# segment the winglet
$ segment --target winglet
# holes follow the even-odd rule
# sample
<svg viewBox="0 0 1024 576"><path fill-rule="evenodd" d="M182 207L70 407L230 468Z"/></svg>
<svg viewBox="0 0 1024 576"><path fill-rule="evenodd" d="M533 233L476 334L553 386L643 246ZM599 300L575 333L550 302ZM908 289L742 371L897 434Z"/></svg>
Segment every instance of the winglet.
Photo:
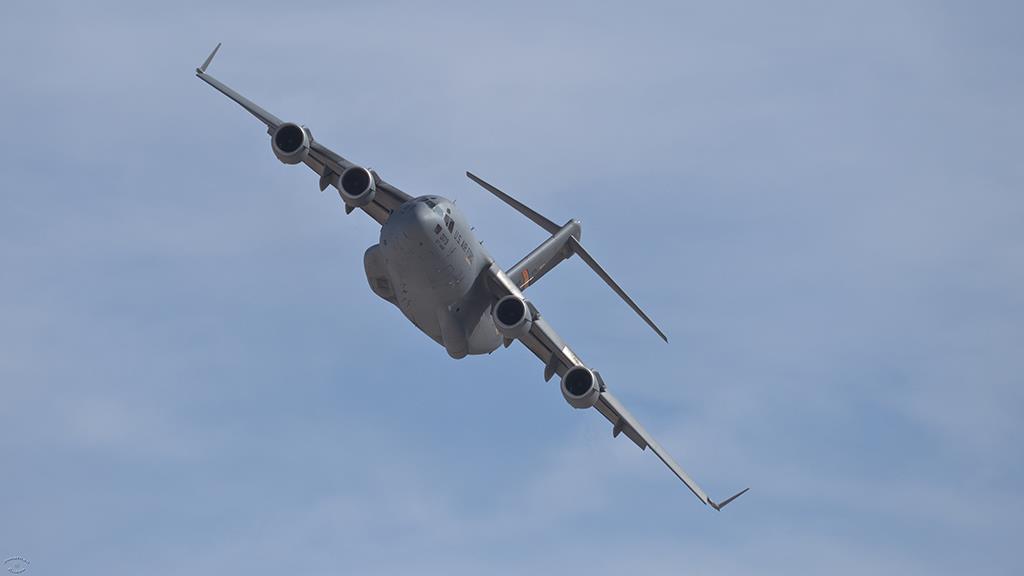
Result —
<svg viewBox="0 0 1024 576"><path fill-rule="evenodd" d="M220 47L221 47L221 43L218 43L211 53L200 67L196 69L197 74L201 74L204 73L216 54Z"/></svg>
<svg viewBox="0 0 1024 576"><path fill-rule="evenodd" d="M748 491L750 487L748 487L720 503L717 503L709 499L708 498L708 502L714 509L719 511L727 505Z"/></svg>

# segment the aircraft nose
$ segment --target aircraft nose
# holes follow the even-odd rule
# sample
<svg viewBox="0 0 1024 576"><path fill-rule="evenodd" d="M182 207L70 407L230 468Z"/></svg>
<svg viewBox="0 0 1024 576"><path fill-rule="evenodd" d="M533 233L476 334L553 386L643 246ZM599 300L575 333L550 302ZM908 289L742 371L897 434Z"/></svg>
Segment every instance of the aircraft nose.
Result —
<svg viewBox="0 0 1024 576"><path fill-rule="evenodd" d="M432 209L424 203L418 202L413 205L412 213L416 219L421 221L425 221L434 215Z"/></svg>
<svg viewBox="0 0 1024 576"><path fill-rule="evenodd" d="M393 239L397 241L402 238L411 240L415 238L417 242L425 242L434 238L434 232L440 222L440 218L427 204L420 202L415 202L403 206L393 214L385 227L387 229L389 238L394 235Z"/></svg>
<svg viewBox="0 0 1024 576"><path fill-rule="evenodd" d="M419 227L425 231L432 233L434 227L439 223L439 217L432 208L424 203L417 203L413 208L410 215L419 225Z"/></svg>

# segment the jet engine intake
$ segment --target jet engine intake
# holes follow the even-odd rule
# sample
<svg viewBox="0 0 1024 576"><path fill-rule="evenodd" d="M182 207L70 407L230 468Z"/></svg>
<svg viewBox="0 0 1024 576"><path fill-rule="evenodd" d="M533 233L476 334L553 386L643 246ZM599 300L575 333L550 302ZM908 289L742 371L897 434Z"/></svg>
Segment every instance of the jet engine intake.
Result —
<svg viewBox="0 0 1024 576"><path fill-rule="evenodd" d="M362 207L371 203L375 196L376 188L374 175L366 168L359 166L352 166L344 171L339 180L339 190L345 204L355 207Z"/></svg>
<svg viewBox="0 0 1024 576"><path fill-rule="evenodd" d="M503 337L515 339L526 335L530 331L533 319L530 309L525 300L513 295L506 295L497 302L492 311L492 316L496 327Z"/></svg>
<svg viewBox="0 0 1024 576"><path fill-rule="evenodd" d="M295 123L284 123L272 134L272 149L276 157L283 163L292 165L300 163L306 159L310 148L310 140L309 135L305 129Z"/></svg>
<svg viewBox="0 0 1024 576"><path fill-rule="evenodd" d="M574 366L563 374L561 382L561 390L566 401L573 407L579 409L585 409L594 406L600 396L600 385L593 371L583 366Z"/></svg>

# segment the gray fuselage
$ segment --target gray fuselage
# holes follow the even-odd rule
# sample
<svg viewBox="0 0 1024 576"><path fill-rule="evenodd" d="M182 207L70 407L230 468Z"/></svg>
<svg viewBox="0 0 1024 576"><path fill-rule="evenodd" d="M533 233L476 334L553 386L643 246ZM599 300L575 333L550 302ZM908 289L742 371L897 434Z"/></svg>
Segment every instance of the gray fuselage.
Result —
<svg viewBox="0 0 1024 576"><path fill-rule="evenodd" d="M501 343L502 339L493 322L490 311L492 300L481 273L491 265L492 259L476 239L466 220L451 201L437 196L424 196L408 201L393 212L381 229L380 242L367 250L363 260L371 289L380 297L396 305L414 325L444 347L453 358L460 358L470 354L485 354L494 351Z"/></svg>

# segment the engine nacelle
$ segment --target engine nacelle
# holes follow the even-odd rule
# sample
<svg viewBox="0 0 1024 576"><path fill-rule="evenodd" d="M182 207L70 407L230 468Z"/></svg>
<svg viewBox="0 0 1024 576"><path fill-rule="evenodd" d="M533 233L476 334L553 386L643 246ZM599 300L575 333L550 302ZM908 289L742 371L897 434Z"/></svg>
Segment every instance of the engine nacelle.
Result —
<svg viewBox="0 0 1024 576"><path fill-rule="evenodd" d="M529 307L523 299L513 295L506 295L496 303L492 311L492 316L496 327L501 335L506 338L519 338L525 336L531 329L533 318Z"/></svg>
<svg viewBox="0 0 1024 576"><path fill-rule="evenodd" d="M375 196L376 189L374 176L368 169L360 166L352 166L344 171L339 180L338 187L343 200L347 206L362 207L371 203Z"/></svg>
<svg viewBox="0 0 1024 576"><path fill-rule="evenodd" d="M566 401L573 407L579 409L585 409L594 406L600 396L601 391L599 382L594 372L584 366L574 366L563 374L561 382L561 390Z"/></svg>
<svg viewBox="0 0 1024 576"><path fill-rule="evenodd" d="M310 147L310 139L306 130L297 124L291 123L284 123L272 134L272 149L276 157L283 163L293 165L303 162L307 157Z"/></svg>

